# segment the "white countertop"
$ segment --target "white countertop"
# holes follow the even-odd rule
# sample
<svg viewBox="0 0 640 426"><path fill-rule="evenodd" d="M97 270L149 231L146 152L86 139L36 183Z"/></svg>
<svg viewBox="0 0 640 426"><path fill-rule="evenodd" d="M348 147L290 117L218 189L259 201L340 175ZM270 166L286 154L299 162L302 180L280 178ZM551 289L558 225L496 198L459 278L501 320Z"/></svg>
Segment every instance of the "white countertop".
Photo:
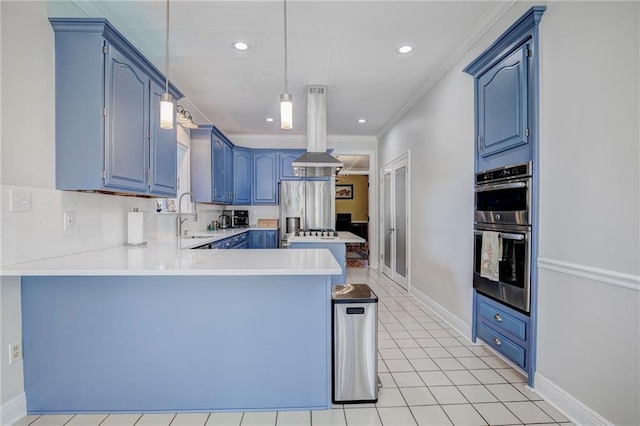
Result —
<svg viewBox="0 0 640 426"><path fill-rule="evenodd" d="M289 243L297 242L312 243L350 243L361 244L366 242L366 240L350 232L343 231L339 231L338 234L339 234L338 238L316 237L298 237L292 234L288 239Z"/></svg>
<svg viewBox="0 0 640 426"><path fill-rule="evenodd" d="M273 249L229 250L189 250L192 248L255 229L262 230L266 228L239 228L213 231L206 238L173 238L165 240L149 242L146 247L136 248L123 246L58 257L37 261L3 266L1 274L5 276L59 276L76 275L93 276L97 275L134 276L173 275L177 276L228 275L244 276L271 275L337 275L342 273L341 268L328 249L298 250ZM196 233L196 235L206 235L206 233Z"/></svg>

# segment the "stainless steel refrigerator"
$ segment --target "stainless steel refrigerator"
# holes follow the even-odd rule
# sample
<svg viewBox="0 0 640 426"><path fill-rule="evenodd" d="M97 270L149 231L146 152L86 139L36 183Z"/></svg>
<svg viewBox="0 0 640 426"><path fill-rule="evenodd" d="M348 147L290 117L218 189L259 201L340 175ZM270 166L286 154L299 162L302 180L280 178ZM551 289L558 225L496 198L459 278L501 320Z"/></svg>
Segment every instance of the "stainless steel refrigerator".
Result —
<svg viewBox="0 0 640 426"><path fill-rule="evenodd" d="M280 233L281 239L285 241L289 234L296 231L296 226L300 229L310 229L321 228L332 229L334 225L335 210L334 183L331 179L320 181L281 181L279 191L280 213L279 217Z"/></svg>

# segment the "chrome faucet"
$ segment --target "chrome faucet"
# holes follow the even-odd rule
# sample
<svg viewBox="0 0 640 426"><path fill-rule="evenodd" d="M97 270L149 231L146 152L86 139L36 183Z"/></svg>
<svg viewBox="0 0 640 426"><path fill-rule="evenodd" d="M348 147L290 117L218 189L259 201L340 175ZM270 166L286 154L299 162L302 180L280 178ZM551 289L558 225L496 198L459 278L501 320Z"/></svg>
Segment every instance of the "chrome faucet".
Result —
<svg viewBox="0 0 640 426"><path fill-rule="evenodd" d="M177 235L178 237L182 236L182 224L188 219L182 219L181 204L182 198L186 195L190 195L193 203L193 221L196 222L197 220L197 202L196 198L194 194L190 192L185 192L180 196L178 204L177 228Z"/></svg>

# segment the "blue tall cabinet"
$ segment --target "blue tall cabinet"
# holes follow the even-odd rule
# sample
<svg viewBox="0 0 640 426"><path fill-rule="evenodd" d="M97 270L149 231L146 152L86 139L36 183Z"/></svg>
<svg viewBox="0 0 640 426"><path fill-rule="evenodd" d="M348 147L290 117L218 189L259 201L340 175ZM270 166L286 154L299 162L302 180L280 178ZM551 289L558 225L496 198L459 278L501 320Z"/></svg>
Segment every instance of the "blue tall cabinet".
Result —
<svg viewBox="0 0 640 426"><path fill-rule="evenodd" d="M176 129L161 129L159 123L159 95L164 92L164 76L136 49L103 18L49 18L55 33L56 87L56 188L63 190L89 190L153 196L175 196L177 187L177 146ZM179 100L182 95L171 83L168 91Z"/></svg>
<svg viewBox="0 0 640 426"><path fill-rule="evenodd" d="M531 214L531 227L530 282L531 288L530 311L528 315L474 291L472 339L481 339L528 375L528 384L533 387L536 358L537 288L538 219L539 141L539 117L538 52L539 24L546 7L534 6L521 17L483 53L463 70L474 77L475 103L475 168L476 172L532 161Z"/></svg>

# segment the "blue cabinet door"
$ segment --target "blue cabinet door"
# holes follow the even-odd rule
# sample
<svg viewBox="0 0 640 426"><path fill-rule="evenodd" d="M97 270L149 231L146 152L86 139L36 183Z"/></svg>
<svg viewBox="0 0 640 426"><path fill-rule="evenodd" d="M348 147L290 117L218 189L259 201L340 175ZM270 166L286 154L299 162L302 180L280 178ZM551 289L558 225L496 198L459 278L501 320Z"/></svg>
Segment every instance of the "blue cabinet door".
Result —
<svg viewBox="0 0 640 426"><path fill-rule="evenodd" d="M233 204L247 205L251 203L251 151L245 148L235 147L233 150L233 198Z"/></svg>
<svg viewBox="0 0 640 426"><path fill-rule="evenodd" d="M302 180L302 177L298 176L295 176L294 171L292 166L292 162L301 156L305 151L303 150L289 150L280 152L280 180Z"/></svg>
<svg viewBox="0 0 640 426"><path fill-rule="evenodd" d="M253 249L258 248L263 248L264 235L264 231L260 231L252 230L251 232L250 230L249 244L249 248Z"/></svg>
<svg viewBox="0 0 640 426"><path fill-rule="evenodd" d="M528 144L529 135L528 124L529 103L528 86L528 60L529 44L525 44L490 68L476 79L478 126L477 145L479 170L528 161L532 152Z"/></svg>
<svg viewBox="0 0 640 426"><path fill-rule="evenodd" d="M150 179L149 185L151 194L163 195L175 197L177 192L177 125L172 129L162 129L160 126L160 100L161 96L164 92L164 88L152 81L151 90L150 115L151 120L150 125L151 129L150 148L150 165L149 167Z"/></svg>
<svg viewBox="0 0 640 426"><path fill-rule="evenodd" d="M225 203L229 204L233 203L234 179L234 167L233 148L230 144L226 143L223 149L224 153L224 162L223 166L224 182L224 197Z"/></svg>
<svg viewBox="0 0 640 426"><path fill-rule="evenodd" d="M220 137L213 132L211 137L212 149L212 191L211 198L213 202L225 203L225 189L224 172L225 144L221 137Z"/></svg>
<svg viewBox="0 0 640 426"><path fill-rule="evenodd" d="M277 190L278 154L272 151L267 151L257 150L252 152L252 204L278 204Z"/></svg>
<svg viewBox="0 0 640 426"><path fill-rule="evenodd" d="M265 231L264 246L264 248L278 248L278 231L274 230L268 230L270 231Z"/></svg>
<svg viewBox="0 0 640 426"><path fill-rule="evenodd" d="M105 93L106 102L105 139L105 187L132 190L143 192L147 192L147 179L149 152L149 78L143 71L124 55L112 46L107 45Z"/></svg>

